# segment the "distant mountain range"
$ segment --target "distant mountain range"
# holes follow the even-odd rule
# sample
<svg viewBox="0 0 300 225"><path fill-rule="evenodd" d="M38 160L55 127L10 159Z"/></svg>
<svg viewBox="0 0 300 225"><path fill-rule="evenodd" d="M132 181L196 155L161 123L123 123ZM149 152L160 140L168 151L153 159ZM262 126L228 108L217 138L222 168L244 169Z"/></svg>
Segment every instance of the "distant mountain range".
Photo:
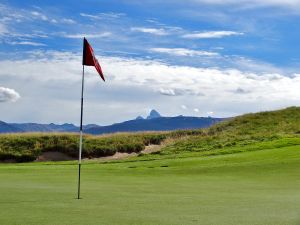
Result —
<svg viewBox="0 0 300 225"><path fill-rule="evenodd" d="M100 134L120 132L154 131L179 130L186 129L190 129L205 128L224 120L224 118L200 117L189 117L185 116L169 117L164 117L159 114L156 110L151 110L150 114L145 119L139 115L136 119L114 124L106 126L101 126L94 124L89 124L84 126L84 133L95 134ZM0 133L12 133L35 132L78 132L80 128L72 124L67 123L60 125L55 124L21 123L6 123L0 120Z"/></svg>

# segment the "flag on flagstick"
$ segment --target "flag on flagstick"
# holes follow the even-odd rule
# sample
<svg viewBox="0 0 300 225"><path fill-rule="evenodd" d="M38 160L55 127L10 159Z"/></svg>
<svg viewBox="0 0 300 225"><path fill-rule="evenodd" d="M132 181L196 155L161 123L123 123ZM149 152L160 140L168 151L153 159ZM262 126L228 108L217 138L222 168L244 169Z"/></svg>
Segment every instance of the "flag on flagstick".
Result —
<svg viewBox="0 0 300 225"><path fill-rule="evenodd" d="M83 133L82 125L83 119L83 102L84 82L84 66L94 66L99 74L103 81L105 81L104 75L103 73L100 65L94 54L93 48L91 46L85 37L83 40L83 51L82 66L83 64L82 79L81 98L81 108L80 127L80 138L79 149L78 168L78 193L77 198L80 199L80 185L81 165L82 145Z"/></svg>
<svg viewBox="0 0 300 225"><path fill-rule="evenodd" d="M96 69L101 78L105 81L105 79L100 65L94 54L93 48L91 46L85 38L84 37L83 52L83 59L82 64L88 66L94 66Z"/></svg>

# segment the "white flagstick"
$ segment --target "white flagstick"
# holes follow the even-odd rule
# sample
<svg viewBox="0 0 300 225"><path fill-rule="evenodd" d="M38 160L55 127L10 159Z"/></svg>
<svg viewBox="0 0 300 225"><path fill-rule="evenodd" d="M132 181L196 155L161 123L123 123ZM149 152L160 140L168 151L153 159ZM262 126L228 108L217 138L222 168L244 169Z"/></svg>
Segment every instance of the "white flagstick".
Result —
<svg viewBox="0 0 300 225"><path fill-rule="evenodd" d="M84 83L84 66L83 64L82 78L82 82L81 99L81 110L80 127L80 136L79 151L78 168L78 194L77 198L80 199L80 184L81 166L81 162L82 148L83 130L82 124L83 122L83 101Z"/></svg>

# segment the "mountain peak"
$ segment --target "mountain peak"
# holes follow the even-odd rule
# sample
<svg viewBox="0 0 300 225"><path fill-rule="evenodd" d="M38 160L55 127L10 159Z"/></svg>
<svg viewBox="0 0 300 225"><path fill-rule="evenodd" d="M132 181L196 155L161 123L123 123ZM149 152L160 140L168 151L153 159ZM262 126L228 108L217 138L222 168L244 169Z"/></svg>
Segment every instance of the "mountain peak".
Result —
<svg viewBox="0 0 300 225"><path fill-rule="evenodd" d="M150 113L147 117L147 119L152 119L161 117L161 115L155 110L153 108L150 112Z"/></svg>
<svg viewBox="0 0 300 225"><path fill-rule="evenodd" d="M138 120L142 120L145 119L141 116L139 116L135 119Z"/></svg>

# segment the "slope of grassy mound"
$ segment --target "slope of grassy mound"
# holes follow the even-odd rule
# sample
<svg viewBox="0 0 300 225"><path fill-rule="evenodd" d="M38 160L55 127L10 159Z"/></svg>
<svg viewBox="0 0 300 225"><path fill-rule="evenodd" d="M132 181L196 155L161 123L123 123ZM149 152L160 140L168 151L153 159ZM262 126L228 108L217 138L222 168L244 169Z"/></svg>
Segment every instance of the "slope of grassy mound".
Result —
<svg viewBox="0 0 300 225"><path fill-rule="evenodd" d="M282 110L264 112L247 114L240 116L234 118L234 119L220 123L214 126L209 129L210 133L216 133L225 132L240 136L260 134L260 135L269 136L274 134L293 134L297 133L300 134L300 107L290 107Z"/></svg>
<svg viewBox="0 0 300 225"><path fill-rule="evenodd" d="M228 148L240 147L248 145L255 146L264 146L260 143L266 143L265 146L273 145L271 143L281 143L281 145L295 145L300 143L300 107L291 107L286 109L275 111L256 113L248 114L236 117L230 120L219 123L205 130L199 135L193 135L178 139L169 145L163 148L160 154L166 155L173 154L177 154L187 152L195 152L214 151L214 152Z"/></svg>

